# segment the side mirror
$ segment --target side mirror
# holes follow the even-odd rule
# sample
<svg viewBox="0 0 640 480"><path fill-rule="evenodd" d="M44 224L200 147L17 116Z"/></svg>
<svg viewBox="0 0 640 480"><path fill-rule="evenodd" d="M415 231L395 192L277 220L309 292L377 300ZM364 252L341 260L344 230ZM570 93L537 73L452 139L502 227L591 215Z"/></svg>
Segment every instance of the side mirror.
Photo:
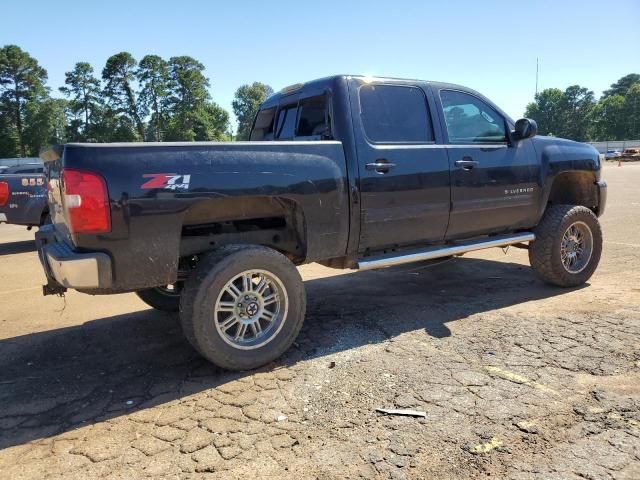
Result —
<svg viewBox="0 0 640 480"><path fill-rule="evenodd" d="M533 137L537 134L538 129L537 124L533 119L523 118L516 121L514 129L512 133L514 140L518 141Z"/></svg>

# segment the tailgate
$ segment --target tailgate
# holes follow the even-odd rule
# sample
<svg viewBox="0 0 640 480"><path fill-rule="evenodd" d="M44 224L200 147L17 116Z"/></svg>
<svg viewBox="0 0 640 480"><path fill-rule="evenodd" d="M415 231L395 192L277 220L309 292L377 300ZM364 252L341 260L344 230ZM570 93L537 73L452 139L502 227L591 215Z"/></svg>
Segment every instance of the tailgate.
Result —
<svg viewBox="0 0 640 480"><path fill-rule="evenodd" d="M40 158L44 161L47 184L47 198L52 225L54 223L56 232L64 239L71 240L71 236L65 215L62 194L61 172L63 167L63 158L64 146L55 146L40 153Z"/></svg>

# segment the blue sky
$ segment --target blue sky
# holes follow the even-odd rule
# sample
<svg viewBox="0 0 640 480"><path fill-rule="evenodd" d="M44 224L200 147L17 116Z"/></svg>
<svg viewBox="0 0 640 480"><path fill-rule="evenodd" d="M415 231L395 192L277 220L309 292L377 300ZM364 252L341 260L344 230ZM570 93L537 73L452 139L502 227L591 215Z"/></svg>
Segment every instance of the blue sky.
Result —
<svg viewBox="0 0 640 480"><path fill-rule="evenodd" d="M297 82L338 73L366 74L404 77L460 83L483 92L513 117L521 117L535 90L536 57L540 57L540 89L581 84L599 94L622 75L640 72L640 0L578 1L452 1L432 2L416 0L371 1L345 0L263 2L248 0L234 2L141 0L119 1L26 1L6 2L0 7L5 21L0 32L0 45L17 44L39 60L49 73L49 84L54 92L64 83L64 74L78 61L89 61L99 74L108 56L126 49L138 59L151 52L162 56L191 55L203 63L210 81L212 98L230 111L234 91L239 85L258 80L278 89Z"/></svg>

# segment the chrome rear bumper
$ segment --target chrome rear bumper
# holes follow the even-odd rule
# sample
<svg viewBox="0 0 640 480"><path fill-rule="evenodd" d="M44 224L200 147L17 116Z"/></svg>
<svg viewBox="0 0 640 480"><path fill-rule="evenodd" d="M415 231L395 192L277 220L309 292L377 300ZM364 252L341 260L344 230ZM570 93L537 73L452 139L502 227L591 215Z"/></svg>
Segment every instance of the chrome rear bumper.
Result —
<svg viewBox="0 0 640 480"><path fill-rule="evenodd" d="M52 291L58 286L66 288L81 289L99 289L108 288L112 285L111 260L107 254L100 252L83 253L74 251L71 246L62 241L58 241L55 235L54 225L45 225L36 234L36 243L40 260L44 269Z"/></svg>

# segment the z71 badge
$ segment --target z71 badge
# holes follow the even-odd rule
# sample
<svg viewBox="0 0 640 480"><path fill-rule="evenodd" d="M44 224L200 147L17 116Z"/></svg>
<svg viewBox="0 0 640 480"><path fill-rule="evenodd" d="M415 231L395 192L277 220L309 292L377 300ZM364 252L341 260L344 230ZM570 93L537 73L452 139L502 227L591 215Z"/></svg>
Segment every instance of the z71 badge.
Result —
<svg viewBox="0 0 640 480"><path fill-rule="evenodd" d="M190 180L190 175L177 174L173 173L158 173L154 174L144 174L143 178L151 178L140 187L143 189L157 189L180 190L186 190L189 188Z"/></svg>

